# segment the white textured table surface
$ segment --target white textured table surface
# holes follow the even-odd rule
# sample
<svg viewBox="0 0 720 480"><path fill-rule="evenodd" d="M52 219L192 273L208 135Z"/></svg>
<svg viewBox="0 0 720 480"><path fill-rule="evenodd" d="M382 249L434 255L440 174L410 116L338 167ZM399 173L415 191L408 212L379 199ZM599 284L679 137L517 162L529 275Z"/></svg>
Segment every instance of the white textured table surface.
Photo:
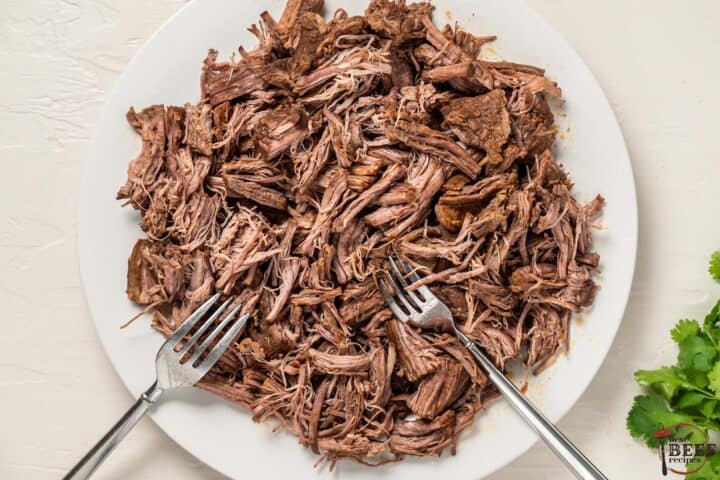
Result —
<svg viewBox="0 0 720 480"><path fill-rule="evenodd" d="M56 479L128 408L131 400L103 353L85 305L78 271L76 248L76 194L93 127L114 83L134 53L161 23L183 5L184 1L3 0L0 4L0 150L2 185L0 218L0 479ZM720 163L718 156L720 97L716 86L720 73L720 36L716 23L720 10L718 1L670 2L647 0L529 0L579 51L602 85L620 121L631 154L639 194L640 234L638 262L629 307L609 358L587 392L559 425L612 478L660 478L656 456L627 437L624 418L637 389L632 380L633 370L672 361L675 353L667 334L676 318L703 315L720 294L720 287L710 281L705 269L709 252L720 247ZM97 473L98 479L214 479L220 476L184 452L148 421L141 423ZM536 445L528 454L492 477L496 480L570 478L543 445Z"/></svg>

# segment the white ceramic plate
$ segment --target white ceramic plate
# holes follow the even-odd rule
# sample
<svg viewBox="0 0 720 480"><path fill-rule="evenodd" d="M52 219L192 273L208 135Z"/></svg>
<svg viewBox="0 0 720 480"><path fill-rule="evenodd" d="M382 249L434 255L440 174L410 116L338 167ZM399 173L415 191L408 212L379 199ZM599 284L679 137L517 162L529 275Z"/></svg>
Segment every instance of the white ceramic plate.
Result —
<svg viewBox="0 0 720 480"><path fill-rule="evenodd" d="M114 367L130 391L137 395L154 380L154 355L162 340L142 319L123 331L118 327L139 310L125 298L126 259L136 239L142 236L136 213L113 199L118 188L125 181L127 162L139 153L140 141L123 118L129 106L144 107L155 103L180 104L198 99L200 67L210 46L227 56L240 45L253 46L256 40L245 30L266 8L278 19L285 0L194 0L171 18L136 55L121 78L96 131L80 197L79 222L79 256L87 300L101 340ZM633 274L637 233L636 200L631 166L619 127L606 99L591 73L571 47L536 13L519 0L436 0L436 22L458 22L471 32L499 35L493 47L505 59L546 67L548 74L559 82L564 92L566 117L557 116L565 139L558 142L559 160L566 165L576 183L576 194L583 201L600 192L608 199L603 219L604 229L596 234L596 247L602 258L601 288L593 310L572 326L572 350L530 385L529 395L555 422L573 406L600 367L610 347L624 312ZM316 458L287 433L272 433L267 426L254 424L246 412L201 390L188 389L168 397L152 414L153 420L180 445L201 460L229 477L300 478L322 477L435 479L440 478L479 479L503 466L525 452L537 438L501 400L492 403L463 436L457 455L426 459L411 459L374 470L343 461L333 473L312 467ZM328 12L343 6L350 14L362 12L368 1L327 0Z"/></svg>

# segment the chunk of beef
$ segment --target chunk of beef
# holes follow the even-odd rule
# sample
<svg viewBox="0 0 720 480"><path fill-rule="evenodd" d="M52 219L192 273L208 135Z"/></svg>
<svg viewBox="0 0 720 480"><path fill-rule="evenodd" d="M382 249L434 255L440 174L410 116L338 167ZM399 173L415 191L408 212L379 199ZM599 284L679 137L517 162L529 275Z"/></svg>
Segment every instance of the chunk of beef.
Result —
<svg viewBox="0 0 720 480"><path fill-rule="evenodd" d="M292 106L281 106L261 118L254 129L253 138L257 149L269 160L279 156L291 147L298 144L311 133L308 127L308 116L302 107Z"/></svg>
<svg viewBox="0 0 720 480"><path fill-rule="evenodd" d="M486 94L473 97L465 97L451 100L442 110L445 122L463 143L483 149L490 156L500 156L511 132L510 115L506 108L506 99L502 90L494 90Z"/></svg>
<svg viewBox="0 0 720 480"><path fill-rule="evenodd" d="M436 371L421 382L416 392L411 395L407 402L408 407L418 417L430 419L435 418L447 409L465 390L469 381L469 377L461 365L453 360L444 358Z"/></svg>
<svg viewBox="0 0 720 480"><path fill-rule="evenodd" d="M428 3L423 2L407 5L404 0L372 0L365 13L365 19L372 30L381 35L392 40L395 45L401 45L408 41L425 37L425 28L422 22L423 17L430 14L433 7Z"/></svg>
<svg viewBox="0 0 720 480"><path fill-rule="evenodd" d="M393 343L398 355L400 363L406 377L411 381L416 381L428 374L433 372L439 368L439 361L437 357L437 350L434 348L411 327L404 323L396 319L391 319L386 324L388 336Z"/></svg>
<svg viewBox="0 0 720 480"><path fill-rule="evenodd" d="M236 176L226 174L223 177L229 198L245 198L259 204L264 205L280 210L285 210L287 206L287 199L283 193L274 189L263 186L255 182L244 181Z"/></svg>
<svg viewBox="0 0 720 480"><path fill-rule="evenodd" d="M163 158L165 151L166 138L165 131L165 108L161 105L155 105L144 109L138 113L131 107L126 116L129 123L140 135L142 140L142 149L138 157L130 162L127 171L127 181L120 189L117 194L117 199L127 199L135 208L142 209L147 207L149 200L149 194L156 183L160 172L163 166Z"/></svg>
<svg viewBox="0 0 720 480"><path fill-rule="evenodd" d="M394 125L385 126L387 136L393 140L401 142L409 147L435 156L442 160L451 164L473 179L478 175L480 167L469 151L440 132L422 124L401 121Z"/></svg>
<svg viewBox="0 0 720 480"><path fill-rule="evenodd" d="M226 101L233 100L259 90L266 88L266 84L244 60L223 62L217 62L218 52L210 49L207 59L205 60L201 82L202 97L208 101L213 107Z"/></svg>

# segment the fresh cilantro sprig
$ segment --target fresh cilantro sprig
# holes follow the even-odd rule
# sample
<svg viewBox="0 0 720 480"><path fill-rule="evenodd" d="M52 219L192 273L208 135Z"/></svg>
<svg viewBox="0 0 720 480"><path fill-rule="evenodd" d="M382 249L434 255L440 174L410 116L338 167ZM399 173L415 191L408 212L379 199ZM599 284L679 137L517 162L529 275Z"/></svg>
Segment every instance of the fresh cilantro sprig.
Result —
<svg viewBox="0 0 720 480"><path fill-rule="evenodd" d="M716 251L712 256L710 261L709 272L715 280L720 281L720 251Z"/></svg>
<svg viewBox="0 0 720 480"><path fill-rule="evenodd" d="M635 398L626 422L628 430L632 436L643 440L648 447L654 448L660 445L654 435L660 429L673 427L679 423L691 423L706 431L711 430L720 431L720 301L718 301L702 323L687 319L680 320L670 332L671 339L678 345L677 364L652 370L640 370L635 373L636 382L650 390L649 395L640 395ZM690 480L703 480L720 479L720 453L711 456L700 471L686 478ZM720 281L720 250L711 256L709 271L714 280ZM695 430L687 432L691 440L702 441L691 437L699 434Z"/></svg>
<svg viewBox="0 0 720 480"><path fill-rule="evenodd" d="M695 457L687 466L687 470L694 470L703 463L702 468L698 471L685 477L686 480L711 480L720 478L720 453L712 454L704 463L702 457Z"/></svg>

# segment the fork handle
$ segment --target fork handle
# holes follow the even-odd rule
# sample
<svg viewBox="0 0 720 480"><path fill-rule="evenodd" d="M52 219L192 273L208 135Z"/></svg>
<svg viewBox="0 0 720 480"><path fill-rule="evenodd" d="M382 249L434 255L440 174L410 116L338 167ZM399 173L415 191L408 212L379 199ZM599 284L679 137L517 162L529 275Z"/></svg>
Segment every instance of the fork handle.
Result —
<svg viewBox="0 0 720 480"><path fill-rule="evenodd" d="M500 392L527 423L542 439L546 444L577 478L581 480L607 480L606 476L582 454L564 434L537 409L501 371L482 352L466 335L456 329L455 333L464 345L473 355L487 373L490 380L497 387Z"/></svg>
<svg viewBox="0 0 720 480"><path fill-rule="evenodd" d="M91 475L110 453L145 414L149 408L155 404L163 391L155 382L148 390L144 392L134 404L110 430L78 463L64 478L64 480L83 480L89 478Z"/></svg>

